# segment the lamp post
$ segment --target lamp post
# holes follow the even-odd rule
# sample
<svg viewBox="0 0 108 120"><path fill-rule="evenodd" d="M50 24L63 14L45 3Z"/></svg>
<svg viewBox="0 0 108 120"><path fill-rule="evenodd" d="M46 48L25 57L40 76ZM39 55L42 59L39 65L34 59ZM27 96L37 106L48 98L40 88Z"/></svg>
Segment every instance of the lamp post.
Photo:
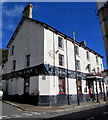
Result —
<svg viewBox="0 0 108 120"><path fill-rule="evenodd" d="M80 103L78 90L78 76L77 69L76 58L76 54L75 43L76 35L75 37L76 34L74 30L72 32L74 43L74 54L75 66L75 73L76 83L77 95L77 104L79 107Z"/></svg>

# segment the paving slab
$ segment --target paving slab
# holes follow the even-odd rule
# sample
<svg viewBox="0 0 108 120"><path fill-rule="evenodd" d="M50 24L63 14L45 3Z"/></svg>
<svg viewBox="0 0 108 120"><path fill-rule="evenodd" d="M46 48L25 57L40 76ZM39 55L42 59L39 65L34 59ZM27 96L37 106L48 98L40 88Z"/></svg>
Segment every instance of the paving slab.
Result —
<svg viewBox="0 0 108 120"><path fill-rule="evenodd" d="M76 104L67 105L57 106L47 106L49 107L43 106L38 106L26 104L22 104L8 101L2 101L8 104L12 105L19 108L20 109L24 111L40 112L57 112L70 111L70 110L73 111L78 111L92 108L107 104L106 102L102 101L99 103L94 102L90 102L80 103L80 106L79 106Z"/></svg>

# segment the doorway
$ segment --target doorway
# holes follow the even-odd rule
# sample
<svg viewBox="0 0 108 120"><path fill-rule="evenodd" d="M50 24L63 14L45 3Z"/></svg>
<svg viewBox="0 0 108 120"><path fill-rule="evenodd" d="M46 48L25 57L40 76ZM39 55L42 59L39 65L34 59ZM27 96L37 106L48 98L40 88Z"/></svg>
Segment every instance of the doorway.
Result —
<svg viewBox="0 0 108 120"><path fill-rule="evenodd" d="M88 84L89 96L89 100L93 100L94 102L94 89L93 80L88 80Z"/></svg>
<svg viewBox="0 0 108 120"><path fill-rule="evenodd" d="M30 86L30 77L26 77L25 79L24 77L24 94L29 94L30 88L29 90Z"/></svg>

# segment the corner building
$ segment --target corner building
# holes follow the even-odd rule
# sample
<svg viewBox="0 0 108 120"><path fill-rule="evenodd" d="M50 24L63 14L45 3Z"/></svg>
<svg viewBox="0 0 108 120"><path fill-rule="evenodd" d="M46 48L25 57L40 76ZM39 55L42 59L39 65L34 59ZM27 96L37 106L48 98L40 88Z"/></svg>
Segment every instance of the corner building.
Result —
<svg viewBox="0 0 108 120"><path fill-rule="evenodd" d="M36 105L45 106L55 106L67 104L77 104L77 93L79 96L79 102L87 102L91 100L102 100L106 94L106 85L101 74L103 70L102 56L97 53L86 46L87 45L83 42L80 43L76 41L52 27L42 22L32 19L32 5L28 4L24 9L22 18L19 23L14 33L7 46L9 49L8 59L3 68L2 83L3 90L5 95L4 94L4 99L28 102ZM75 68L77 68L77 76L78 80L76 85L76 73ZM75 62L75 56L76 54L76 65ZM75 49L75 55L74 53Z"/></svg>

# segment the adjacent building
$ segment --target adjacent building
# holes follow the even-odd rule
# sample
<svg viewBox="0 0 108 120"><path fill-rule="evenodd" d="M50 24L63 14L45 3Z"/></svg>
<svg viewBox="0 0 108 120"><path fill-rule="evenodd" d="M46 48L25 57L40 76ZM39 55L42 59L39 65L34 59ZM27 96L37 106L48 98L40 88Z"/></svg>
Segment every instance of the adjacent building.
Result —
<svg viewBox="0 0 108 120"><path fill-rule="evenodd" d="M77 102L79 98L79 102L87 102L91 100L95 100L98 102L101 100L105 100L106 90L106 85L103 79L101 71L104 71L103 66L102 59L103 57L97 53L86 46L85 42L78 42L59 31L45 23L32 19L32 4L28 4L24 9L22 18L19 23L16 29L7 46L9 50L8 59L3 68L2 85L4 93L5 94L4 99L19 100L24 101L27 97L26 101L31 102L37 105L53 106L67 104L73 104Z"/></svg>
<svg viewBox="0 0 108 120"><path fill-rule="evenodd" d="M106 53L107 63L108 65L108 0L104 0L104 1L97 0L97 4L98 14L100 22L102 33L105 47Z"/></svg>

